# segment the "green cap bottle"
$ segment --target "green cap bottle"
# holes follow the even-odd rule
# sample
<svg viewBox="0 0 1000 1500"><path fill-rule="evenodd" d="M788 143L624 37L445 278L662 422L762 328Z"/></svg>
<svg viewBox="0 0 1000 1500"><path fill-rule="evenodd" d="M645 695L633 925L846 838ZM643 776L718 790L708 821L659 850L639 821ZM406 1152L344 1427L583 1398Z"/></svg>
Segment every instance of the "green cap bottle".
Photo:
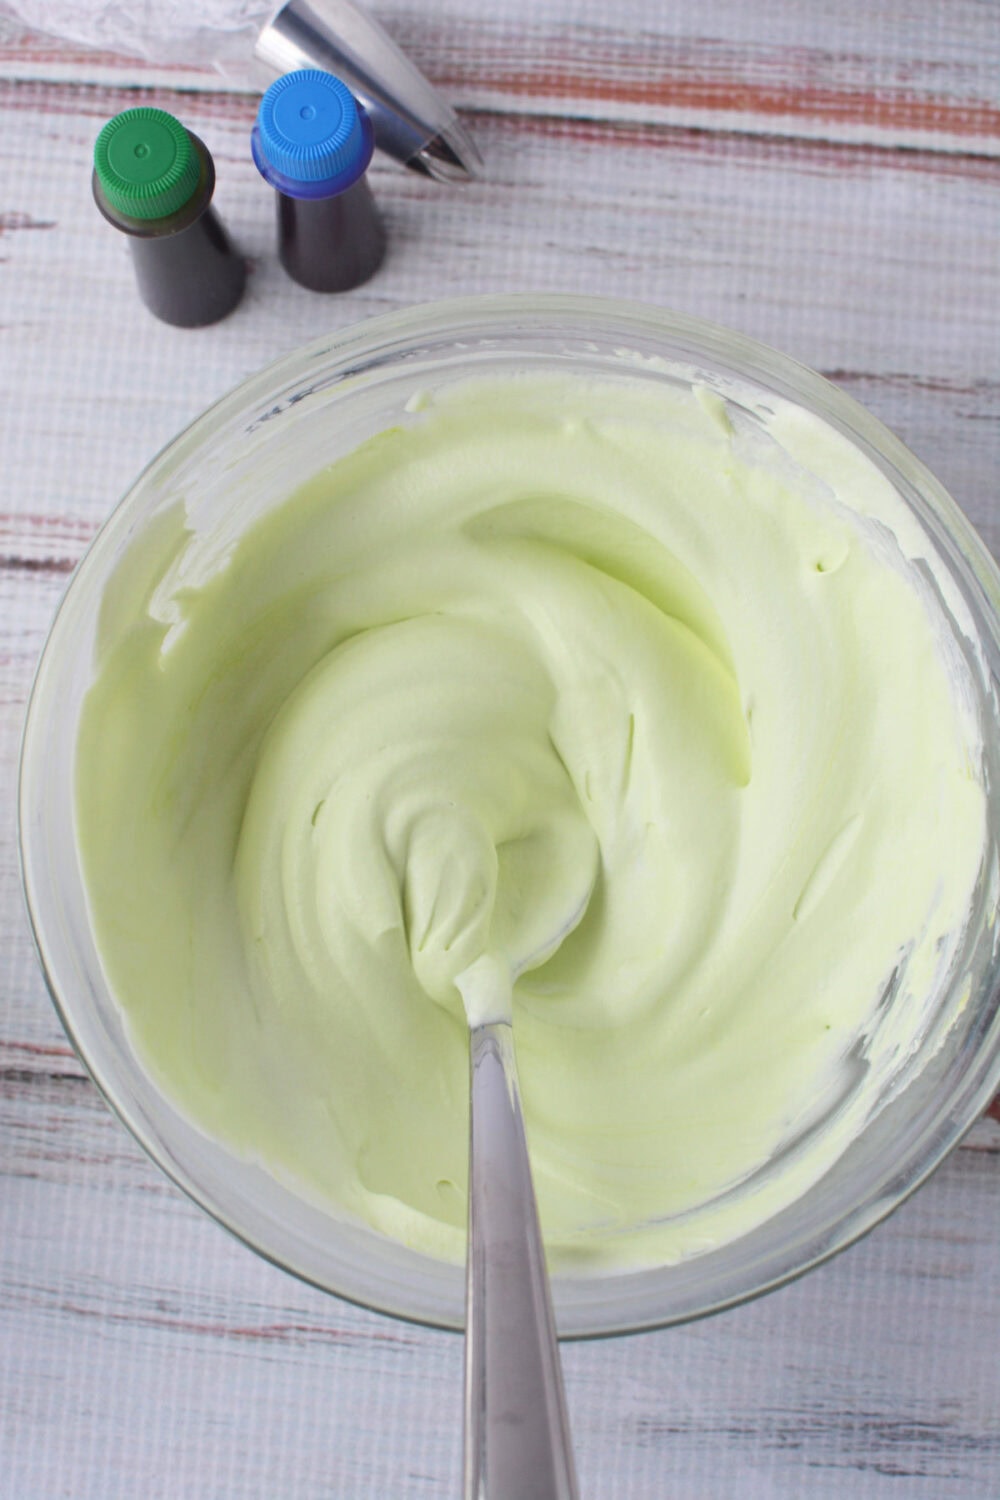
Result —
<svg viewBox="0 0 1000 1500"><path fill-rule="evenodd" d="M161 320L182 327L204 326L221 319L237 305L245 288L246 267L235 251L211 203L215 180L214 165L205 144L168 112L143 105L120 113L104 125L95 143L92 187L97 206L108 221L128 235L139 293L148 308Z"/></svg>
<svg viewBox="0 0 1000 1500"><path fill-rule="evenodd" d="M144 220L167 217L182 209L198 190L201 174L201 164L189 133L179 121L165 111L150 107L140 107L123 112L107 122L99 134L94 151L94 169L106 201L121 214Z"/></svg>

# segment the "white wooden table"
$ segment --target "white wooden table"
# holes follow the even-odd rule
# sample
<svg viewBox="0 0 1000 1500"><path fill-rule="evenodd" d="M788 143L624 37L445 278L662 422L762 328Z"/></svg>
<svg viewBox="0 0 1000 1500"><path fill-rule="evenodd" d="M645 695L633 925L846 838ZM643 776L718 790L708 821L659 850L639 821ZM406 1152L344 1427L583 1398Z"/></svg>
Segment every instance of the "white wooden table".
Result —
<svg viewBox="0 0 1000 1500"><path fill-rule="evenodd" d="M656 0L388 0L381 17L468 116L490 166L487 182L451 191L379 164L370 176L392 234L390 259L369 286L342 298L317 298L289 283L275 261L271 202L247 155L255 100L195 66L156 68L44 39L0 18L0 1261L0 1495L5 1500L388 1500L459 1495L461 1346L459 1339L370 1316L296 1283L229 1239L164 1180L105 1109L65 1041L34 962L17 876L13 796L23 704L52 611L83 548L142 464L201 408L257 367L323 331L386 309L449 293L533 288L633 295L728 323L817 366L880 414L929 464L1000 553L1000 6L993 0L704 1L683 6ZM1000 1123L986 1118L923 1190L868 1240L792 1287L725 1316L678 1330L568 1348L564 1358L585 1497L762 1500L998 1500L1000 1473ZM88 190L92 143L104 118L139 101L173 110L208 142L218 166L217 204L253 264L249 292L237 314L216 328L190 334L153 323L134 296L125 246L96 213Z"/></svg>

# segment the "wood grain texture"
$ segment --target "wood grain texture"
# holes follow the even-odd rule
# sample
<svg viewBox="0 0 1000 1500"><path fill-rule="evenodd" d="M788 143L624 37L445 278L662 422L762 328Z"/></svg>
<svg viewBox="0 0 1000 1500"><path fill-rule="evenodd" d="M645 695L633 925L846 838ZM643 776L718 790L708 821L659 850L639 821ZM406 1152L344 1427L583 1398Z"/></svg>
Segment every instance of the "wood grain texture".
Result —
<svg viewBox="0 0 1000 1500"><path fill-rule="evenodd" d="M710 0L685 8L625 0L611 12L596 0L551 0L543 7L516 0L486 11L471 0L445 0L431 8L422 0L371 7L423 70L463 108L612 119L892 144L932 144L939 149L1000 155L1000 102L995 81L1000 60L1000 18L975 0L950 0L946 22L930 3L882 5L877 15L857 0L838 6L836 15L790 0L769 3L766 14L737 0ZM12 20L0 38L0 76L103 82L137 74L179 86L220 88L219 75L190 52L184 60L153 64L40 36ZM241 86L237 69L227 86Z"/></svg>
<svg viewBox="0 0 1000 1500"><path fill-rule="evenodd" d="M152 454L203 407L263 363L309 339L376 312L455 292L538 289L636 296L733 325L817 366L887 421L933 469L1000 555L1000 130L997 94L1000 11L976 1L750 5L724 0L684 8L627 0L612 12L594 0L504 0L487 13L471 0L397 0L379 12L421 65L466 109L489 166L486 182L452 193L377 163L371 178L390 230L391 254L375 280L344 299L318 299L287 282L274 260L272 205L246 155L254 97L193 62L155 66L50 41L0 20L0 941L0 1500L250 1500L458 1495L461 1348L457 1339L392 1323L321 1296L260 1262L195 1210L158 1174L97 1098L45 997L20 899L12 797L23 705L44 635L71 570L117 497ZM987 1118L913 1200L862 1244L797 1284L752 1306L682 1330L568 1349L566 1378L587 1497L794 1500L994 1500L1000 1492L1000 1121ZM139 99L170 107L208 141L219 167L218 206L252 262L247 300L225 324L193 335L153 323L134 297L126 250L89 201L89 153L102 120Z"/></svg>

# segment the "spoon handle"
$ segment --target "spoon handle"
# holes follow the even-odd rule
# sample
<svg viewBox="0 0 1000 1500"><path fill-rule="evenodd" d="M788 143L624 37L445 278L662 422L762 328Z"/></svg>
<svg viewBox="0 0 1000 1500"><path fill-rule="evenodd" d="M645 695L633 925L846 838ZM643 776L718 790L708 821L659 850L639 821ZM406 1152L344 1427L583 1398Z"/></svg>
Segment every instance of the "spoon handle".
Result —
<svg viewBox="0 0 1000 1500"><path fill-rule="evenodd" d="M471 1117L465 1367L465 1500L579 1500L549 1285L530 1170L516 1071L511 1025L499 1023L476 1026L470 1031Z"/></svg>

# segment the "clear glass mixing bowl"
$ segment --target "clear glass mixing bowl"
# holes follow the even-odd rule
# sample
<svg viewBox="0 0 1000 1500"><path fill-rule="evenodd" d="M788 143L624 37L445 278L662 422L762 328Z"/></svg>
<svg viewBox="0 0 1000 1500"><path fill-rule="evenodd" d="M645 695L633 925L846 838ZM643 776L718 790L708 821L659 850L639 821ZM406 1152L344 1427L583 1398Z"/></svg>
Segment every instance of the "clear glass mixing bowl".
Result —
<svg viewBox="0 0 1000 1500"><path fill-rule="evenodd" d="M989 848L969 915L961 959L939 1001L941 1015L957 1012L942 1044L926 1046L901 1065L889 1097L843 1156L794 1204L747 1235L682 1263L640 1273L555 1278L554 1299L560 1333L592 1337L662 1325L721 1309L797 1276L867 1231L919 1185L977 1117L1000 1085L1000 969L996 916L1000 822L1000 712L996 694L1000 654L1000 576L983 545L942 487L884 426L827 381L768 348L721 328L652 308L597 299L529 296L454 300L377 318L293 353L250 379L195 421L141 475L98 536L69 586L41 659L27 717L21 762L20 827L24 885L42 966L69 1038L107 1100L148 1153L197 1203L259 1253L322 1288L386 1313L447 1327L461 1327L464 1315L463 1268L426 1259L366 1227L317 1208L195 1128L152 1083L132 1051L95 947L74 833L74 758L81 704L91 680L101 596L117 563L167 508L182 500L190 527L213 544L241 533L318 469L397 420L410 395L469 374L549 368L686 384L696 378L735 401L739 390L783 396L815 412L852 440L895 485L951 573L975 626L976 649L963 648L974 683L984 747L981 773L989 801Z"/></svg>

